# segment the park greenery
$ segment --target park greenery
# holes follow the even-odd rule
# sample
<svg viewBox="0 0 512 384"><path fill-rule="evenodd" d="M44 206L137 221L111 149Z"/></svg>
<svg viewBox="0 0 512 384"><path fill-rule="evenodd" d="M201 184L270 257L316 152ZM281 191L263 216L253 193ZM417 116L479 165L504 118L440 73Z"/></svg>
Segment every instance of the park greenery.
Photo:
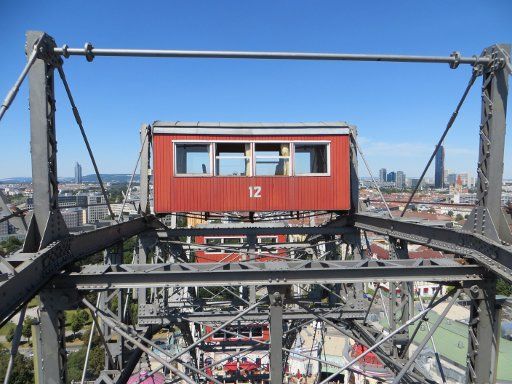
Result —
<svg viewBox="0 0 512 384"><path fill-rule="evenodd" d="M25 384L34 382L34 372L33 361L29 358L19 353L18 353L15 358L12 372L10 377L9 384ZM10 354L9 350L0 346L0 382L3 383L4 381L8 363L9 362Z"/></svg>
<svg viewBox="0 0 512 384"><path fill-rule="evenodd" d="M67 361L67 382L70 383L73 381L80 381L82 375L87 349L87 345L90 334L90 330L86 330L83 334L81 338L83 345L78 351L69 353ZM104 349L101 342L101 338L96 331L93 336L86 374L86 379L93 379L97 378L104 367L105 360Z"/></svg>
<svg viewBox="0 0 512 384"><path fill-rule="evenodd" d="M21 249L23 242L15 237L10 237L5 240L1 241L0 242L0 256L12 253L20 249Z"/></svg>
<svg viewBox="0 0 512 384"><path fill-rule="evenodd" d="M498 295L508 296L512 295L512 284L511 284L500 278L498 280L497 278L496 290Z"/></svg>
<svg viewBox="0 0 512 384"><path fill-rule="evenodd" d="M35 318L28 316L26 316L23 323L22 330L22 336L26 338L29 342L30 344L30 340L32 336L32 325L35 324L37 320Z"/></svg>
<svg viewBox="0 0 512 384"><path fill-rule="evenodd" d="M76 337L76 333L83 329L83 328L89 320L89 316L86 310L82 309L79 309L76 311L71 315L70 324L71 331L73 332L73 337Z"/></svg>

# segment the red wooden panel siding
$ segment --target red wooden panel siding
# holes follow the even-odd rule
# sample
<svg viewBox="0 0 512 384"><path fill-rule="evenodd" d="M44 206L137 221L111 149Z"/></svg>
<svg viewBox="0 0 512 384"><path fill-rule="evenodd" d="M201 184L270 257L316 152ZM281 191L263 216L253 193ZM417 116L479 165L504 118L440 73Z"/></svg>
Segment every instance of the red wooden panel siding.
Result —
<svg viewBox="0 0 512 384"><path fill-rule="evenodd" d="M154 165L154 204L156 213L181 212L209 212L256 211L345 210L350 210L350 172L349 135L268 136L235 136L156 134L153 139ZM173 152L173 140L231 140L235 142L264 141L301 142L330 141L330 176L228 176L196 177L192 176L174 177ZM249 186L261 186L261 198L249 198Z"/></svg>
<svg viewBox="0 0 512 384"><path fill-rule="evenodd" d="M196 262L201 263L226 262L224 263L233 262L238 262L243 261L242 254L227 250L224 252L220 251L218 252L212 251L207 253L205 250L198 250L195 252ZM267 256L264 252L257 255L253 253L247 255L250 260L262 262L273 261L279 261L281 257L286 258L287 256L286 249L282 248L278 248L275 253L273 253ZM259 236L258 238L272 237L277 236L277 243L285 243L287 239L285 235L270 235L268 236ZM206 244L205 237L203 236L196 236L194 241L198 244ZM247 242L245 238L241 236L225 236L224 238L234 238L244 239L243 243ZM222 236L208 236L208 238L223 238ZM224 244L220 246L229 248L229 245Z"/></svg>

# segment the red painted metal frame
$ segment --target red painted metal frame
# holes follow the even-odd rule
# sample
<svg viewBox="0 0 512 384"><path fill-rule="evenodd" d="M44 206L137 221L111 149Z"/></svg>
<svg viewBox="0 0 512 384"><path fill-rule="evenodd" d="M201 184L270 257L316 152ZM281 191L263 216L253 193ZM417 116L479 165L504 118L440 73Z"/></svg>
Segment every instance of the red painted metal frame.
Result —
<svg viewBox="0 0 512 384"><path fill-rule="evenodd" d="M154 205L156 213L185 212L282 211L350 211L350 164L349 135L295 135L255 136L195 135L161 134L156 132L153 139L154 185ZM330 175L312 176L180 176L174 176L174 147L173 142L182 140L192 141L220 141L249 142L253 141L286 142L298 141L303 142L311 142L328 141L330 153ZM251 198L248 191L251 186L261 186L261 198Z"/></svg>

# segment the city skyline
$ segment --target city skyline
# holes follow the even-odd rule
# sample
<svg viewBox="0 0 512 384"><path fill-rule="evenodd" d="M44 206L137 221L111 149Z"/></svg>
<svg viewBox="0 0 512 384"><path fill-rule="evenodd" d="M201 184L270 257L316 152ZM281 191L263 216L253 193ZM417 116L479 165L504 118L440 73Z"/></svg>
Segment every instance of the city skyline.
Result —
<svg viewBox="0 0 512 384"><path fill-rule="evenodd" d="M464 185L472 185L476 180L476 175L466 170L460 172L446 167L445 157L446 153L443 145L441 145L435 155L434 164L429 167L429 171L433 168L433 176L428 170L422 182L423 184L428 180L433 181L434 188L445 188L456 183L458 177L464 177ZM378 178L380 182L396 182L396 173L404 171L402 170L398 170L388 171L389 168L381 168L379 171ZM419 176L407 176L407 172L405 172L405 179L410 181L419 180ZM505 176L503 180L507 180Z"/></svg>
<svg viewBox="0 0 512 384"><path fill-rule="evenodd" d="M101 173L132 173L140 147L139 127L156 120L207 121L346 121L357 126L359 144L374 173L384 164L390 169L400 169L411 175L420 175L471 74L471 69L461 66L453 71L448 65L386 64L350 62L335 63L222 60L216 61L200 60L161 59L152 61L145 68L146 59L122 59L116 62L109 58L97 57L92 64L72 56L64 61L64 67ZM369 14L353 4L325 3L322 7L304 2L294 2L294 6L264 2L241 4L230 3L193 5L165 3L155 6L131 2L142 11L134 15L112 4L90 4L91 12L109 20L109 14L117 14L114 34L110 22L99 22L95 28L90 28L90 22L72 11L73 4L51 4L31 13L36 4L29 2L5 4L2 10L0 28L6 37L2 42L2 51L9 60L1 61L0 97L4 98L27 60L23 51L26 30L35 28L50 31L58 45L81 46L88 40L97 48L131 48L144 47L167 49L271 50L448 55L455 50L470 57L496 41L508 41L510 33L508 16L512 7L509 2L493 8L476 1L463 9L450 2L442 6L431 3L406 3L396 15L386 4L375 2ZM448 155L446 160L456 172L475 171L478 159L478 137L480 118L480 80L477 80L444 143ZM1 161L17 158L9 167L0 167L0 178L31 175L29 141L28 92L26 82L0 125L4 138L10 145L3 148ZM89 158L58 77L56 83L58 113L56 127L59 144L58 169L61 176L72 176L74 160L82 164L84 173L93 173ZM151 12L155 18L150 28L135 32L132 26L144 23L143 12ZM175 29L181 33L166 34L164 26L168 14L175 14ZM505 178L512 178L512 153L505 153ZM468 24L483 25L477 37L462 32ZM365 33L344 33L360 29L359 16L368 21ZM68 15L69 28L58 16L62 11ZM442 27L433 31L430 21L435 18ZM507 135L505 148L512 148L512 135ZM344 25L340 31L339 14L344 15ZM396 28L389 28L388 21L395 18ZM360 166L361 176L367 176L365 168ZM479 15L480 11L488 16L484 21ZM421 13L426 17L421 20L416 16Z"/></svg>

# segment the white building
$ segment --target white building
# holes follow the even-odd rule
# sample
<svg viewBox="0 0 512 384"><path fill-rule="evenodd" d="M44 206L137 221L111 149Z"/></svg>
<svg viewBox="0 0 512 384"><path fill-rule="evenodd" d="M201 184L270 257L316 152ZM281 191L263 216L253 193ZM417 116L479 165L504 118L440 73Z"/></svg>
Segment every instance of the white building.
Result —
<svg viewBox="0 0 512 384"><path fill-rule="evenodd" d="M102 220L109 216L109 212L103 195L99 194L91 194L87 196L87 200L88 205L86 210L87 216L86 223L94 223L98 221Z"/></svg>
<svg viewBox="0 0 512 384"><path fill-rule="evenodd" d="M113 212L116 217L119 217L121 212L121 208L123 211L124 215L134 215L138 213L136 208L134 208L138 205L138 201L135 206L132 202L126 202L123 209L123 204L121 203L117 203L111 204L111 207Z"/></svg>

